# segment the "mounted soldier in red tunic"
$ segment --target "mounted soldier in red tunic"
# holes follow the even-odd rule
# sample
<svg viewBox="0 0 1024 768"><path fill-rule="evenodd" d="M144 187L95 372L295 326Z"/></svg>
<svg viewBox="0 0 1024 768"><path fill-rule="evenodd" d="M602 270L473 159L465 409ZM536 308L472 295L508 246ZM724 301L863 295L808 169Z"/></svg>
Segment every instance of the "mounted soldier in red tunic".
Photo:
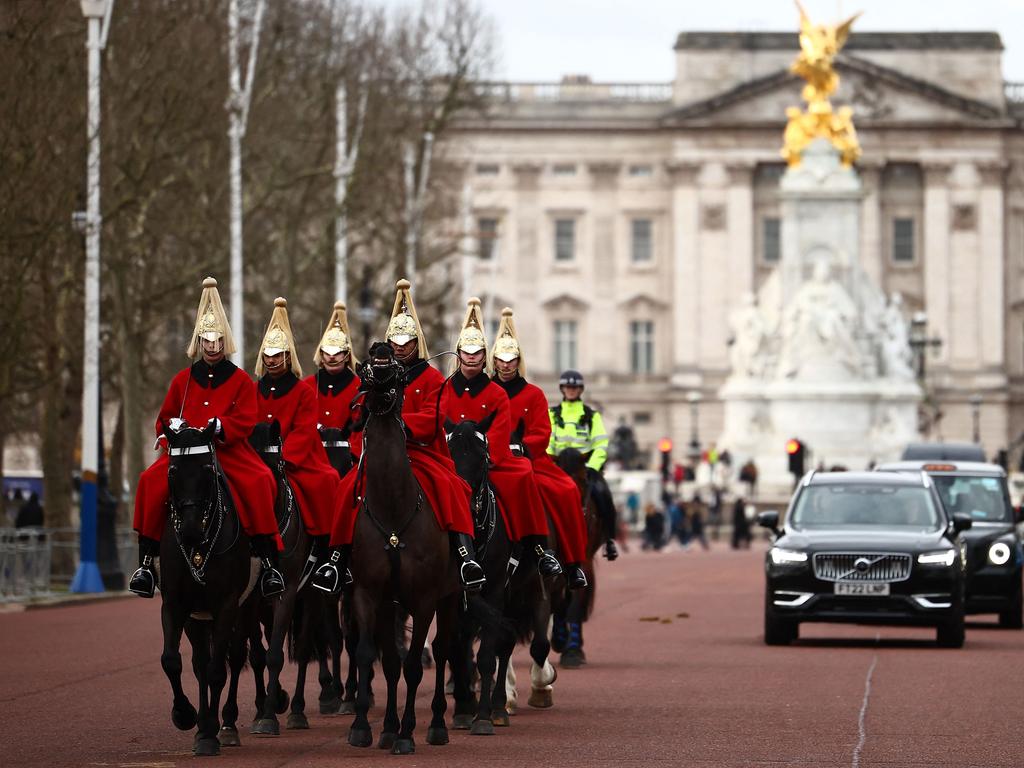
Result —
<svg viewBox="0 0 1024 768"><path fill-rule="evenodd" d="M257 413L259 420L271 424L276 421L280 427L281 453L285 474L293 489L306 530L314 539L314 556L321 560L326 553L333 516L339 478L329 461L317 430L316 398L312 389L301 381L302 372L288 315L286 299L278 297L262 343L256 365L257 383Z"/></svg>
<svg viewBox="0 0 1024 768"><path fill-rule="evenodd" d="M464 588L470 590L479 589L485 581L483 570L476 561L473 543L473 519L469 508L470 488L457 474L447 449L442 417L438 405L445 377L428 363L429 353L411 296L409 280L398 280L396 298L386 337L394 350L396 359L405 366L407 381L402 409L402 418L407 436L407 449L413 471L437 516L439 525L450 534L452 546L461 563L460 579ZM346 573L360 496L358 471L346 475L339 490L339 505L330 541L332 549L330 561L319 569L312 580L314 586L325 591L335 591L343 582L342 574Z"/></svg>
<svg viewBox="0 0 1024 768"><path fill-rule="evenodd" d="M489 477L494 486L511 540L520 543L526 552L535 559L542 577L562 574L562 568L554 554L547 546L548 528L544 508L529 459L514 456L510 449L512 422L508 396L500 386L491 381L484 371L486 360L486 344L479 298L469 299L467 314L457 344L458 368L443 388L442 409L445 418L456 424L469 420L479 423L493 415L493 420L487 431L488 444L491 467Z"/></svg>
<svg viewBox="0 0 1024 768"><path fill-rule="evenodd" d="M276 567L279 539L274 511L276 486L273 475L246 441L257 419L255 386L249 376L224 357L236 350L214 277L207 277L204 282L194 330L187 351L189 359L201 358L173 378L156 421L155 430L160 445L165 449L164 426L176 431L184 426L203 428L213 424L216 433L217 459L226 477L241 523L262 563L261 589L268 596L284 591L284 581ZM130 579L129 590L143 597L153 597L156 583L152 559L157 556L168 513L168 456L163 451L159 458L141 474L137 491L133 526L139 535L140 566Z"/></svg>
<svg viewBox="0 0 1024 768"><path fill-rule="evenodd" d="M586 587L588 582L580 564L586 559L587 534L580 493L576 484L552 459L547 452L551 434L547 400L542 390L525 379L526 367L513 321L513 311L507 307L502 310L502 317L492 351L493 382L502 388L508 396L514 436L521 438L510 446L513 454L526 457L530 460L544 507L557 532L562 556L565 561L569 586L574 589Z"/></svg>
<svg viewBox="0 0 1024 768"><path fill-rule="evenodd" d="M321 434L322 442L330 457L336 449L348 448L353 459L358 460L358 439L353 439L352 433L356 428L356 413L351 406L359 390L360 380L355 371L356 359L352 352L351 341L345 302L337 301L334 305L331 317L313 358L318 371L304 380L315 394L316 404L317 427ZM349 470L347 464L344 468L334 467L343 475Z"/></svg>

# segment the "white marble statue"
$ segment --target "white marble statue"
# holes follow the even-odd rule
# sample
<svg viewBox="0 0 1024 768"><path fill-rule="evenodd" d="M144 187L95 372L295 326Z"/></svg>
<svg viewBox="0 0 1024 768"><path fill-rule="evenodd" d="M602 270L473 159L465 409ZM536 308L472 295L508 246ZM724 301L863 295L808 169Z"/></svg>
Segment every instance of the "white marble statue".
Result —
<svg viewBox="0 0 1024 768"><path fill-rule="evenodd" d="M740 305L730 314L730 359L733 375L750 378L762 378L765 371L765 345L767 328L753 294L748 292L742 296Z"/></svg>
<svg viewBox="0 0 1024 768"><path fill-rule="evenodd" d="M883 372L887 378L908 381L913 380L912 353L909 342L909 333L907 324L902 311L902 296L894 291L882 314L879 332Z"/></svg>

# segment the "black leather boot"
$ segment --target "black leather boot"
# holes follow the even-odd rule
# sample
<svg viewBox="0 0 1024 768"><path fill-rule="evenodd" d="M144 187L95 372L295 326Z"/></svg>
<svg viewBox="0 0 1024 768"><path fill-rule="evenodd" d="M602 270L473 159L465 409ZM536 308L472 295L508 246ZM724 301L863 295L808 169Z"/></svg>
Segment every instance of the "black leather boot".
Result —
<svg viewBox="0 0 1024 768"><path fill-rule="evenodd" d="M156 582L156 576L153 567L153 560L159 551L159 542L155 540L139 535L139 558L140 566L131 576L128 587L129 591L144 598L153 598L155 594Z"/></svg>
<svg viewBox="0 0 1024 768"><path fill-rule="evenodd" d="M611 562L618 558L619 554L615 541L612 537L606 540L604 550L604 557Z"/></svg>
<svg viewBox="0 0 1024 768"><path fill-rule="evenodd" d="M546 536L534 535L524 537L522 542L526 551L531 552L536 559L539 573L543 577L558 576L564 572L554 552L547 547L548 541Z"/></svg>
<svg viewBox="0 0 1024 768"><path fill-rule="evenodd" d="M468 534L456 532L449 532L452 549L460 561L459 576L463 589L470 592L480 591L486 581L486 576L480 564L476 562L473 538Z"/></svg>
<svg viewBox="0 0 1024 768"><path fill-rule="evenodd" d="M578 563L567 564L567 580L569 589L582 589L588 587L588 581L585 573Z"/></svg>
<svg viewBox="0 0 1024 768"><path fill-rule="evenodd" d="M259 557L261 565L260 588L264 597L276 596L285 590L285 583L282 575L276 566L278 560L276 544L273 536L268 535L253 536L253 547Z"/></svg>
<svg viewBox="0 0 1024 768"><path fill-rule="evenodd" d="M311 583L314 588L332 594L336 593L344 586L353 583L353 579L348 567L348 563L351 551L351 545L342 545L330 550L326 562L319 566L311 579Z"/></svg>

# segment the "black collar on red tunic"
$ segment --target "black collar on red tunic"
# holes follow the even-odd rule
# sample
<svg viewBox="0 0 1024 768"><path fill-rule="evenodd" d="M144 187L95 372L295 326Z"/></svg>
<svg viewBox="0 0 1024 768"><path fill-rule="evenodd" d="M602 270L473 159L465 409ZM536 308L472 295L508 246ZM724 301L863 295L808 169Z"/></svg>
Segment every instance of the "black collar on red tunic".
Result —
<svg viewBox="0 0 1024 768"><path fill-rule="evenodd" d="M508 381L502 381L496 372L491 380L498 385L503 388L510 399L522 392L527 384L527 381L522 376L518 375L514 378Z"/></svg>
<svg viewBox="0 0 1024 768"><path fill-rule="evenodd" d="M482 393L491 380L482 372L468 381L459 369L452 377L450 381L454 391L459 396L468 391L471 397L475 397Z"/></svg>
<svg viewBox="0 0 1024 768"><path fill-rule="evenodd" d="M425 360L419 359L414 362L406 366L406 385L409 385L429 368L429 363Z"/></svg>
<svg viewBox="0 0 1024 768"><path fill-rule="evenodd" d="M293 372L289 371L276 379L273 379L270 374L266 374L260 379L258 384L261 395L265 398L272 397L276 399L288 394L299 380Z"/></svg>
<svg viewBox="0 0 1024 768"><path fill-rule="evenodd" d="M237 367L226 357L211 367L201 359L191 366L191 376L202 388L216 388L228 381L233 374Z"/></svg>
<svg viewBox="0 0 1024 768"><path fill-rule="evenodd" d="M350 368L344 367L340 373L334 374L329 373L326 369L319 369L316 376L319 391L322 395L329 396L339 395L351 382L354 378L354 374Z"/></svg>

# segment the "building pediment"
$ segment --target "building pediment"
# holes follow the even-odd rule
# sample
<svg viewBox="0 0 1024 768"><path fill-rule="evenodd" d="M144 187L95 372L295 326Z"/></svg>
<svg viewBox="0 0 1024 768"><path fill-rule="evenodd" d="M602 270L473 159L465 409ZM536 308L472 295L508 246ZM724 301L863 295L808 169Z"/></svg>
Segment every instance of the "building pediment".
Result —
<svg viewBox="0 0 1024 768"><path fill-rule="evenodd" d="M669 307L668 303L646 292L637 292L622 299L617 303L624 309L634 311L659 312Z"/></svg>
<svg viewBox="0 0 1024 768"><path fill-rule="evenodd" d="M861 125L876 123L958 123L997 120L1005 116L1002 107L959 95L933 82L910 76L896 70L842 53L835 62L841 85L831 100L835 106L848 105L853 106L855 122ZM683 106L667 114L662 121L667 126L706 123L750 124L785 123L785 108L802 104L800 96L803 81L784 68L774 73L750 80L709 98Z"/></svg>
<svg viewBox="0 0 1024 768"><path fill-rule="evenodd" d="M573 295L563 292L543 300L541 304L544 308L550 311L562 311L581 312L585 311L589 308L589 304L585 301Z"/></svg>

